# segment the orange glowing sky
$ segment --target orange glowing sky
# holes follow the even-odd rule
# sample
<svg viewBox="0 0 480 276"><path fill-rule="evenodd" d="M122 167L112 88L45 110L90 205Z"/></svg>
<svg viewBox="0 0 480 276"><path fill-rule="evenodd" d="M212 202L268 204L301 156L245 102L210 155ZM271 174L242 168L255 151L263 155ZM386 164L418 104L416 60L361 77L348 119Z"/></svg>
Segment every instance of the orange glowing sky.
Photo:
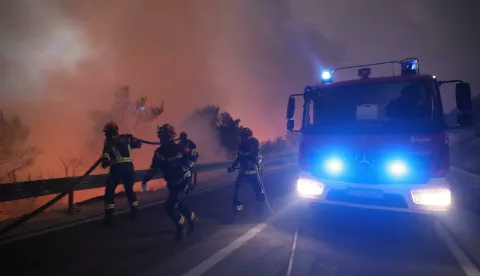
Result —
<svg viewBox="0 0 480 276"><path fill-rule="evenodd" d="M478 20L473 12L478 3L474 1L463 1L461 6L447 1L397 1L235 0L132 1L128 0L80 1L42 0L22 1L3 1L0 5L0 65L3 81L0 87L0 107L12 114L18 114L32 129L30 143L42 149L44 153L38 158L36 166L57 171L59 166L58 157L80 155L91 130L88 112L95 109L108 107L113 91L123 84L129 84L135 96L148 96L150 101L165 102L166 109L159 122L169 121L177 124L195 109L210 104L217 104L254 130L259 139L273 138L285 133L285 107L288 94L302 92L304 85L314 83L320 67L398 59L411 56L420 56L423 71L445 78L462 78L471 81L473 92L478 86L479 43ZM152 148L142 149L139 166L144 167L148 164ZM154 138L154 128L152 132L140 134L148 138ZM202 133L191 133L192 138L199 137Z"/></svg>

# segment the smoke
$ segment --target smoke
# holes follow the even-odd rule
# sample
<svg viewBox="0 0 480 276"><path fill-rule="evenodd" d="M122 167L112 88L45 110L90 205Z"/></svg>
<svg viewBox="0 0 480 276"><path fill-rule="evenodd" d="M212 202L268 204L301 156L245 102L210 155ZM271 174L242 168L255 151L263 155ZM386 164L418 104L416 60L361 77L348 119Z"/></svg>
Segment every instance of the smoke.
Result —
<svg viewBox="0 0 480 276"><path fill-rule="evenodd" d="M94 51L90 48L79 23L65 15L53 2L20 0L21 1L1 1L0 6L0 64L2 68L3 78L0 88L0 101L24 99L36 100L42 97L40 86L44 86L51 74L61 71L66 74L72 74L80 62L89 58L93 57Z"/></svg>
<svg viewBox="0 0 480 276"><path fill-rule="evenodd" d="M200 110L198 110L181 123L182 130L188 134L190 139L196 143L197 147L200 151L199 162L215 162L227 160L230 157L226 149L219 143L220 139L220 134L217 125L219 115L215 106L208 106ZM201 150L206 149L208 150Z"/></svg>
<svg viewBox="0 0 480 276"><path fill-rule="evenodd" d="M473 66L478 60L478 35L475 31L474 2L465 0L460 6L441 1L383 1L254 0L156 1L104 0L62 1L58 0L12 1L0 3L0 65L3 80L0 85L0 107L20 116L32 129L31 143L44 151L37 165L60 170L59 157L82 155L86 140L91 136L92 121L88 115L93 110L109 108L115 91L122 85L130 85L133 98L145 96L154 103L165 102L165 112L160 116L158 124L168 122L178 126L195 110L209 104L218 105L251 129L261 141L285 134L285 108L288 94L302 92L305 85L315 83L321 67L373 62L415 56L420 58L423 71L444 78L461 78L472 81L473 92L479 85L475 77L478 70ZM189 130L190 138L206 142L200 152L215 152L217 145L212 135L196 125L198 129ZM134 158L148 162L154 149L146 148ZM142 138L156 138L153 123L150 132L141 133Z"/></svg>

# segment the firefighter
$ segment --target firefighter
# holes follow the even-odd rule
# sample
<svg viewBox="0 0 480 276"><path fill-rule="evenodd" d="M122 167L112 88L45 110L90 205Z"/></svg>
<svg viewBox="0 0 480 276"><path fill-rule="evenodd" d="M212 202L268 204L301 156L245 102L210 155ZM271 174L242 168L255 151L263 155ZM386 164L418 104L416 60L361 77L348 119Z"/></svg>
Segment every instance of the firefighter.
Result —
<svg viewBox="0 0 480 276"><path fill-rule="evenodd" d="M243 206L238 198L239 189L243 180L248 181L252 186L255 193L257 204L257 209L260 214L263 210L263 206L265 201L265 195L261 181L262 165L262 157L260 153L260 145L258 140L253 137L253 132L248 128L244 128L241 133L241 141L237 153L237 157L232 166L227 169L228 172L233 172L240 164L240 169L239 174L235 182L233 203L236 215L243 210Z"/></svg>
<svg viewBox="0 0 480 276"><path fill-rule="evenodd" d="M184 200L184 196L188 189L192 180L192 175L191 171L194 164L187 149L180 143L176 143L174 139L176 135L175 129L169 124L165 124L157 127L157 135L160 140L160 147L155 151L150 168L142 181L142 190L147 191L147 183L158 170L162 170L169 192L165 205L165 209L167 213L174 222L177 229L176 240L180 241L184 238L186 230L188 235L193 233L195 226L196 217L194 213ZM175 209L178 207L180 214L175 214Z"/></svg>
<svg viewBox="0 0 480 276"><path fill-rule="evenodd" d="M188 139L187 133L185 132L181 132L179 136L180 143L182 144L189 149L196 149L196 145L192 140Z"/></svg>
<svg viewBox="0 0 480 276"><path fill-rule="evenodd" d="M137 216L139 203L133 190L134 180L134 167L131 155L131 149L137 148L141 148L141 143L130 134L119 134L119 129L116 123L112 122L109 122L104 125L103 131L106 137L103 150L102 159L102 167L104 168L110 167L105 194L105 219L104 224L108 226L113 224L115 205L114 199L116 187L123 183L127 198L131 207L131 211L129 216L134 220Z"/></svg>
<svg viewBox="0 0 480 276"><path fill-rule="evenodd" d="M186 132L181 132L179 136L179 143L183 145L190 153L191 157L190 157L192 161L196 163L198 159L199 156L197 151L196 150L197 146L196 145L193 141L189 139Z"/></svg>

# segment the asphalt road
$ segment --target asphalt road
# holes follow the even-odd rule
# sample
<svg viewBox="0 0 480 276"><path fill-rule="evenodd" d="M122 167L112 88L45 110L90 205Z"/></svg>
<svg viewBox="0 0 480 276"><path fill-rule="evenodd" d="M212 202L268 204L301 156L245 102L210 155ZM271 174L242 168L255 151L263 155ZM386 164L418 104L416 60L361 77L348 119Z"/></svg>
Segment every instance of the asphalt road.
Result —
<svg viewBox="0 0 480 276"><path fill-rule="evenodd" d="M256 217L253 207L253 193L246 184L243 193L245 210L241 217L233 221L231 201L233 191L231 186L220 188L189 196L189 201L200 218L197 232L182 243L173 241L174 231L172 223L166 216L162 204L143 209L138 221L132 221L123 215L118 217L114 229L103 228L97 221L0 246L0 267L2 275L102 275L240 275L389 275L443 275L447 276L466 275L454 256L434 229L432 221L417 215L393 213L388 211L351 209L346 207L312 207L299 203L292 193L293 174L286 170L264 176L267 193L274 213L264 217Z"/></svg>

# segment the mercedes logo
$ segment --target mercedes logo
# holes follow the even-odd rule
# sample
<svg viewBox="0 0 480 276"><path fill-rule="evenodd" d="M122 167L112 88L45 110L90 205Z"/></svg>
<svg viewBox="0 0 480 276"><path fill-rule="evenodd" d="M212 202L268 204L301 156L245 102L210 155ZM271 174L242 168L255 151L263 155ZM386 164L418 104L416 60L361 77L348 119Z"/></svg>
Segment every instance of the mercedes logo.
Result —
<svg viewBox="0 0 480 276"><path fill-rule="evenodd" d="M359 154L361 155L357 155L357 157L355 159L356 163L360 165L361 167L366 168L370 168L374 166L374 160L370 159L365 155L367 154Z"/></svg>

